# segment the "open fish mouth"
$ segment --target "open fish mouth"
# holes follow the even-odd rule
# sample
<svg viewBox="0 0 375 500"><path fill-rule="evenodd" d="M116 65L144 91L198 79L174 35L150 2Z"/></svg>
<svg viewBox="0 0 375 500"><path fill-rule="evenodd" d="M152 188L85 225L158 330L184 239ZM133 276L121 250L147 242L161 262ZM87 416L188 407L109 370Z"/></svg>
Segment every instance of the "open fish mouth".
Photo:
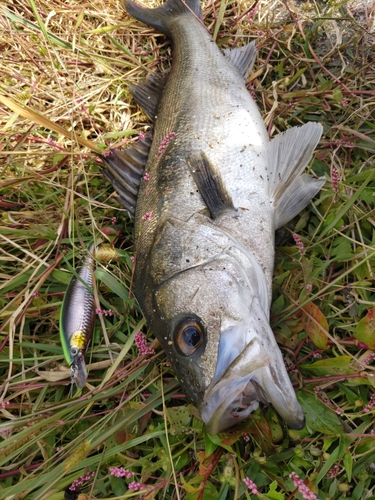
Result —
<svg viewBox="0 0 375 500"><path fill-rule="evenodd" d="M236 382L235 387L230 383L221 389L214 391L210 394L205 406L202 410L202 417L205 422L207 430L210 434L216 434L247 419L251 413L257 409L260 402L268 404L268 400L266 395L259 384L254 380L244 381Z"/></svg>
<svg viewBox="0 0 375 500"><path fill-rule="evenodd" d="M256 337L253 340L249 342L245 349L231 364L226 371L216 383L215 378L207 390L201 408L201 415L206 425L207 431L211 434L215 434L224 430L248 418L251 413L258 408L260 402L268 404L269 400L265 392L256 380L258 372L268 365L269 361L268 355L264 353L263 347ZM251 360L250 366L247 362Z"/></svg>
<svg viewBox="0 0 375 500"><path fill-rule="evenodd" d="M247 419L252 412L258 408L260 402L267 404L272 403L280 415L292 429L301 429L304 425L304 414L296 398L295 393L286 371L280 354L281 365L275 362L275 353L268 353L259 339L255 336L246 346L244 350L235 358L220 378L215 377L206 391L200 410L202 418L206 425L207 431L211 434L216 434Z"/></svg>

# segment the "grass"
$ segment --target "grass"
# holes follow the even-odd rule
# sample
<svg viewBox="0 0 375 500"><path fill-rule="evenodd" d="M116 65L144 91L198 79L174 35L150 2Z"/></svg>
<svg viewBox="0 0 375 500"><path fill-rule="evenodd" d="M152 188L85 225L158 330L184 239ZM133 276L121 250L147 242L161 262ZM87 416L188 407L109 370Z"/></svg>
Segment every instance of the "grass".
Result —
<svg viewBox="0 0 375 500"><path fill-rule="evenodd" d="M375 154L374 85L374 7L366 2L328 1L279 3L269 0L250 3L211 2L204 9L206 23L220 46L234 46L256 37L259 57L249 83L271 135L310 120L322 122L324 133L311 168L328 179L319 196L278 236L279 244L276 255L272 323L308 421L303 431L289 431L271 408L255 412L246 427L216 436L207 435L194 407L189 406L159 348L154 355L141 356L134 343L134 335L141 330L152 344L153 340L132 294L132 223L116 201L111 188L101 174L95 152L132 143L149 126L145 116L132 102L127 85L142 81L149 72L164 69L170 64L170 48L165 38L127 16L114 1L4 0L0 7L0 209L0 367L2 384L0 395L0 498L32 500L78 498L212 499L267 498L277 500L302 498L289 474L295 472L321 500L348 498L358 500L375 498L374 360L375 342L374 304L375 222L374 158ZM117 259L97 261L96 307L115 312L99 316L87 358L90 370L87 387L69 399L69 370L64 361L58 333L58 318L63 295L82 251L93 238L119 249ZM112 476L111 467L123 467L135 474L130 478ZM259 494L253 494L243 481L248 476L257 486ZM87 480L75 491L68 490L74 481L85 475ZM147 486L137 491L128 487L134 481Z"/></svg>

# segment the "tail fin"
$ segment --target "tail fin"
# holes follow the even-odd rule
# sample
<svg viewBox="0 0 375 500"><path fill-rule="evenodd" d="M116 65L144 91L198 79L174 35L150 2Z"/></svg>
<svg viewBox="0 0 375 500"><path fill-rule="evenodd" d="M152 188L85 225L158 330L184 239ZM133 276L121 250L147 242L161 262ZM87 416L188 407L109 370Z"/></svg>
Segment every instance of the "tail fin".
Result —
<svg viewBox="0 0 375 500"><path fill-rule="evenodd" d="M158 31L168 36L170 35L169 26L172 20L178 16L192 13L201 19L202 19L202 14L200 6L200 0L168 0L161 6L153 9L141 7L131 0L122 0L127 13L145 24L154 28Z"/></svg>

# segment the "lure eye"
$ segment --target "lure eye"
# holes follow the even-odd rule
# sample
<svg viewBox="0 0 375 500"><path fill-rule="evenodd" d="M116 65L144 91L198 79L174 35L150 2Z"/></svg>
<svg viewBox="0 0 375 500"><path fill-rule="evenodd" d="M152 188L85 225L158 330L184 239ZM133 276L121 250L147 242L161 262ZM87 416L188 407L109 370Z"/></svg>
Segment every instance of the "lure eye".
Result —
<svg viewBox="0 0 375 500"><path fill-rule="evenodd" d="M197 320L193 319L187 319L177 326L175 336L176 342L178 349L182 354L186 355L190 355L194 353L201 345L203 341L204 336L203 327Z"/></svg>
<svg viewBox="0 0 375 500"><path fill-rule="evenodd" d="M77 348L73 347L72 347L70 351L70 352L73 357L77 355L79 351L78 350Z"/></svg>

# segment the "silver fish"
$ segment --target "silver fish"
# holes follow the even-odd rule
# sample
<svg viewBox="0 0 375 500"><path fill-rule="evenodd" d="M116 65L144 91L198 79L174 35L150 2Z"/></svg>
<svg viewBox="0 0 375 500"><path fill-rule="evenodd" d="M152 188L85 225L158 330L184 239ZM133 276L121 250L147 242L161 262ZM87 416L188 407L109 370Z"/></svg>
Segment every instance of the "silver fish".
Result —
<svg viewBox="0 0 375 500"><path fill-rule="evenodd" d="M141 140L137 146L124 151L113 151L103 159L107 166L104 172L118 191L121 200L135 218L135 293L141 309L164 349L188 397L197 407L209 433L218 433L247 418L260 402L271 403L290 427L298 429L304 427L304 416L285 368L282 356L269 323L272 277L274 262L274 232L302 210L326 181L303 173L321 136L322 126L315 122L287 130L270 141L260 113L244 84L257 54L254 43L221 53L203 24L199 0L169 0L158 8L148 9L126 0L124 6L130 15L162 32L172 40L172 67L170 73L152 77L144 83L132 89L135 100L140 104L153 122L152 143L148 152L149 138ZM148 150L144 178L142 159Z"/></svg>

